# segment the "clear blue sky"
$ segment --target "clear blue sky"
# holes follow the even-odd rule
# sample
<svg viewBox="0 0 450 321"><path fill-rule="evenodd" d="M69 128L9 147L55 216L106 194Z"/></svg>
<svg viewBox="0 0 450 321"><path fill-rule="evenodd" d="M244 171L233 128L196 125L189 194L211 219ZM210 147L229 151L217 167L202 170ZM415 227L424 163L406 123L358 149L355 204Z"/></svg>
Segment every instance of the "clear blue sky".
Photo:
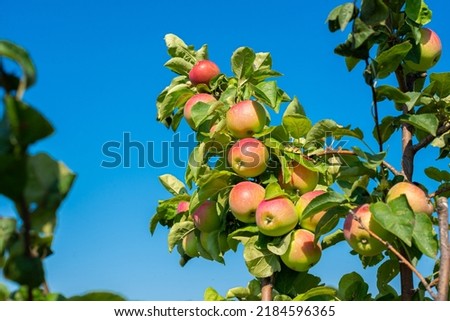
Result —
<svg viewBox="0 0 450 321"><path fill-rule="evenodd" d="M38 67L38 83L24 96L26 100L40 109L56 127L56 134L34 147L33 151L45 151L62 160L79 175L74 187L60 210L54 245L55 254L45 262L50 289L70 296L90 290L111 290L136 300L201 300L205 287L212 286L224 294L228 288L245 285L251 278L245 267L241 253L226 255L226 266L195 259L182 268L178 265L179 254L167 252L167 231L159 227L154 237L148 233L148 224L158 200L169 196L159 184L157 176L169 172L182 179L184 169L174 167L159 169L148 167L138 169L136 156L132 160L131 168L106 169L101 167L103 144L110 140L120 141L124 132L130 132L133 140L154 142L156 159L161 153L161 142L171 140L173 134L155 121L155 99L174 75L162 66L168 58L163 38L166 33L174 33L197 47L208 42L210 56L225 73L230 73L230 57L235 48L246 45L257 51L269 51L273 54L274 68L284 74L278 84L292 96L297 95L313 121L331 118L344 125L351 123L366 130L367 141L376 149L375 143L371 136L370 91L363 81L360 68L348 74L343 58L333 55L333 48L346 37L341 33L331 34L324 23L329 11L344 0L310 1L281 0L277 1L107 1L5 0L0 11L0 38L11 40L27 48ZM348 256L349 247L343 242L332 250L327 250L319 264L311 270L329 285L336 285L341 274L356 270L366 276L369 283L374 287L375 268L362 271L360 262ZM430 27L438 32L444 45L442 60L432 71L450 71L450 30L448 26L449 5L446 1L428 0L434 16ZM433 163L436 153L424 151L418 159L415 180L420 180L421 158ZM0 198L0 215L14 215L11 204L5 198ZM382 107L382 115L391 112L394 106L386 102ZM399 167L398 154L393 153L389 160ZM184 123L180 128L183 136L190 132ZM388 147L394 151L399 146L396 140ZM279 122L279 117L274 117L273 122Z"/></svg>

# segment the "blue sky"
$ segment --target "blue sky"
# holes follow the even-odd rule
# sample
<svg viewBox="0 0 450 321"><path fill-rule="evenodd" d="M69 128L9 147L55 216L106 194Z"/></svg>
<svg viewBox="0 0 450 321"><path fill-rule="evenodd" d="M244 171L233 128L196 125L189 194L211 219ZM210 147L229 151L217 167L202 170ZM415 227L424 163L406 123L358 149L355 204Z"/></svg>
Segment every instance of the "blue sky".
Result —
<svg viewBox="0 0 450 321"><path fill-rule="evenodd" d="M172 140L172 133L156 122L155 98L174 75L162 66L168 58L163 38L166 33L174 33L197 47L208 42L210 58L216 62L224 73L230 74L230 58L233 51L240 46L248 46L257 51L272 52L274 69L284 74L277 82L291 96L297 95L313 122L329 117L344 125L351 124L366 131L367 142L376 150L376 143L371 136L370 91L361 77L361 66L351 73L347 72L343 59L333 54L333 48L347 37L342 33L331 34L324 22L330 10L344 1L339 0L317 1L249 1L106 1L6 0L0 12L0 38L11 40L27 48L38 68L38 83L25 96L25 100L40 109L56 127L56 134L33 147L33 152L46 151L64 162L79 175L73 189L59 211L59 220L54 243L55 254L45 262L50 289L70 296L92 290L111 290L135 300L201 300L205 287L212 286L224 294L228 288L245 285L251 278L247 271L240 252L226 255L226 266L194 259L182 269L178 264L179 254L167 252L167 231L159 227L152 238L148 231L148 224L158 200L169 196L158 183L158 176L169 172L182 179L185 169L170 166L166 168L138 168L136 153L129 168L104 169L100 165L105 158L101 152L102 144L112 140L121 141L124 132L130 132L132 140L154 143L155 160L161 153L161 142ZM316 273L329 285L337 285L340 275L357 269L373 287L375 269L362 270L359 262L348 256L349 247L342 242L329 253L325 252L321 261L311 272ZM433 71L450 71L450 58L445 45L450 43L448 20L449 5L446 1L428 0L428 4L434 12L431 28L437 31L444 45L443 57ZM423 180L421 158L432 164L437 154L431 150L422 153L418 158L415 180ZM388 159L399 168L398 139L387 146L391 153ZM0 215L14 215L10 202L0 197ZM385 102L380 110L383 115L392 112L394 106ZM184 124L179 128L184 138L189 132L188 125ZM279 116L274 116L273 123L279 122Z"/></svg>

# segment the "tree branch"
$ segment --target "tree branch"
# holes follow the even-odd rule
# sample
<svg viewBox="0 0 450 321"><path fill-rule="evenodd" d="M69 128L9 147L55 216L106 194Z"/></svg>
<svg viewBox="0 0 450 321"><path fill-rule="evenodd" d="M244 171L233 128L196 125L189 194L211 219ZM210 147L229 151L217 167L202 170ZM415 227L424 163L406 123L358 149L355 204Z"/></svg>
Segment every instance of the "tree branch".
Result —
<svg viewBox="0 0 450 321"><path fill-rule="evenodd" d="M428 195L429 198L432 198L440 195L446 192L450 191L450 184L449 186L445 186L440 188L434 192Z"/></svg>
<svg viewBox="0 0 450 321"><path fill-rule="evenodd" d="M264 301L272 301L273 297L272 298L273 280L273 276L269 276L271 277L262 278L261 281L261 300Z"/></svg>
<svg viewBox="0 0 450 321"><path fill-rule="evenodd" d="M437 207L439 223L440 245L440 250L441 254L440 263L439 277L438 288L438 296L437 300L442 301L448 301L449 284L450 264L450 247L448 235L448 201L446 197L439 197L437 201Z"/></svg>
<svg viewBox="0 0 450 321"><path fill-rule="evenodd" d="M31 229L30 212L27 204L24 198L22 198L16 203L16 207L19 214L23 222L24 236L24 253L28 258L32 258L31 247L31 234L30 236ZM28 285L28 300L33 302L33 295L32 288Z"/></svg>
<svg viewBox="0 0 450 321"><path fill-rule="evenodd" d="M431 134L422 139L421 141L416 144L412 147L413 149L414 154L418 152L420 150L426 147L437 137L441 135L450 130L450 123L448 122L446 123L445 123L440 127L438 129L436 133L436 136L431 135Z"/></svg>
<svg viewBox="0 0 450 321"><path fill-rule="evenodd" d="M377 99L377 95L374 81L372 78L369 85L371 89L372 98L373 114L375 125L377 136L377 140L379 148L379 153L383 152L383 143L381 134L381 130L379 120L378 108ZM365 60L366 66L367 69L370 65L368 59Z"/></svg>

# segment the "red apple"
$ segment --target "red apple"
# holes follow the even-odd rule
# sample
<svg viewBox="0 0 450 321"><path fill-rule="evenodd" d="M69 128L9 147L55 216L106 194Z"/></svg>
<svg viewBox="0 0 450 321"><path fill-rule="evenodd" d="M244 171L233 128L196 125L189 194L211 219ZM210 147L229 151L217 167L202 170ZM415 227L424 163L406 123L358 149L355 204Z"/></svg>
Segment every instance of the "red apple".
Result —
<svg viewBox="0 0 450 321"><path fill-rule="evenodd" d="M228 162L237 174L244 177L255 177L261 174L266 170L269 157L269 151L263 143L254 138L245 138L236 142L231 148L228 153Z"/></svg>
<svg viewBox="0 0 450 321"><path fill-rule="evenodd" d="M344 236L347 241L354 251L364 256L373 256L377 255L383 251L385 247L382 243L372 237L367 231L362 228L359 223L353 218L353 214L349 213L346 218L344 224ZM373 219L370 211L369 204L365 204L360 206L354 210L355 216L359 217L364 225L366 227L384 240L391 240L391 234L382 227Z"/></svg>
<svg viewBox="0 0 450 321"><path fill-rule="evenodd" d="M249 100L244 100L232 106L228 111L226 115L226 121L227 127L230 132L233 136L237 138L241 138L252 137L256 133L260 132L264 128L267 119L266 112L265 108L259 103L255 101Z"/></svg>
<svg viewBox="0 0 450 321"><path fill-rule="evenodd" d="M192 217L194 222L195 227L202 232L211 232L218 229L220 227L221 221L216 208L216 201L206 200L192 213Z"/></svg>
<svg viewBox="0 0 450 321"><path fill-rule="evenodd" d="M409 204L411 208L414 212L422 212L431 215L434 210L433 206L430 202L425 192L419 187L411 183L407 182L399 182L392 187L389 191L386 197L386 202L389 202L397 198L403 194L405 195Z"/></svg>
<svg viewBox="0 0 450 321"><path fill-rule="evenodd" d="M179 214L189 211L189 206L191 204L187 201L183 201L179 202L176 213Z"/></svg>
<svg viewBox="0 0 450 321"><path fill-rule="evenodd" d="M286 234L292 230L298 223L298 215L296 211L295 206L292 201L285 197L280 197L263 201L258 205L255 216L256 218L256 224L258 227L260 232L265 235L274 237Z"/></svg>
<svg viewBox="0 0 450 321"><path fill-rule="evenodd" d="M283 179L282 172L280 171L278 179L281 187L287 190L297 190L301 194L303 194L313 190L317 185L319 180L319 176L318 172L313 171L300 164L295 162L289 169L291 173L291 179L288 183L284 183Z"/></svg>
<svg viewBox="0 0 450 321"><path fill-rule="evenodd" d="M302 218L303 211L312 200L316 197L320 195L326 193L321 190L314 190L316 191L311 191L304 194L300 197L296 204L297 212L299 216L300 225L301 227L310 231L315 232L316 227L320 220L326 213L326 211L322 211L315 214L306 218Z"/></svg>
<svg viewBox="0 0 450 321"><path fill-rule="evenodd" d="M406 65L410 68L415 71L425 71L429 69L435 65L439 61L442 51L442 45L440 39L436 33L430 29L426 28L420 29L421 35L421 39L419 44L419 48L420 56L419 63L415 63L410 60L405 60Z"/></svg>
<svg viewBox="0 0 450 321"><path fill-rule="evenodd" d="M320 260L322 251L321 246L318 242L314 242L315 237L313 233L304 229L300 229L293 232L291 236L291 240L286 252L280 256L283 263L291 269L298 272L303 272L307 271Z"/></svg>
<svg viewBox="0 0 450 321"><path fill-rule="evenodd" d="M191 257L197 257L199 256L197 248L197 244L198 242L195 236L195 233L192 231L185 236L182 241L182 247L186 255L190 256Z"/></svg>
<svg viewBox="0 0 450 321"><path fill-rule="evenodd" d="M211 79L218 75L220 71L217 65L213 62L209 60L202 60L197 62L189 72L189 79L194 85L199 84L208 84Z"/></svg>
<svg viewBox="0 0 450 321"><path fill-rule="evenodd" d="M199 93L201 94L196 94L191 97L186 103L184 107L183 113L186 120L190 127L194 129L195 127L194 121L193 121L191 113L192 113L192 108L197 102L201 102L209 104L215 102L216 100L212 95L204 93Z"/></svg>
<svg viewBox="0 0 450 321"><path fill-rule="evenodd" d="M260 202L264 200L265 193L265 189L260 185L249 181L245 181L237 184L232 188L229 194L229 206L232 213L239 221L246 223L254 223L256 210Z"/></svg>

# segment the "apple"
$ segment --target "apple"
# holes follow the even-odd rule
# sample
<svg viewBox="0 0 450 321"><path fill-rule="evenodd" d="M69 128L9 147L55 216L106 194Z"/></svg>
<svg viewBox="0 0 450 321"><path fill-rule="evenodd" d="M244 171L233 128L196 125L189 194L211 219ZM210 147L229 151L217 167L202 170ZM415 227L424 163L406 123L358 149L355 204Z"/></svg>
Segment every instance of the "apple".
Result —
<svg viewBox="0 0 450 321"><path fill-rule="evenodd" d="M405 195L409 204L411 208L414 212L422 212L431 215L434 210L433 206L430 202L425 192L419 187L409 182L399 182L392 187L388 192L386 198L386 202L389 202L397 198L403 194Z"/></svg>
<svg viewBox="0 0 450 321"><path fill-rule="evenodd" d="M254 223L256 210L258 206L264 199L265 193L265 189L260 185L253 182L248 181L244 181L237 184L232 188L229 194L229 204L230 210L235 217L240 221L246 223Z"/></svg>
<svg viewBox="0 0 450 321"><path fill-rule="evenodd" d="M228 129L232 135L237 138L241 138L252 137L256 133L260 132L264 127L266 123L267 117L265 108L259 103L255 101L249 100L244 100L234 105L227 111L226 116L226 124Z"/></svg>
<svg viewBox="0 0 450 321"><path fill-rule="evenodd" d="M419 63L415 63L410 60L405 60L406 65L411 69L415 71L425 71L429 69L435 65L439 60L441 56L442 50L442 45L439 37L435 32L428 28L424 28L420 30L421 35L421 39L419 45L418 43L420 55Z"/></svg>
<svg viewBox="0 0 450 321"><path fill-rule="evenodd" d="M216 201L206 200L192 213L192 218L194 222L195 227L202 232L211 232L218 229L220 227L221 221L216 208Z"/></svg>
<svg viewBox="0 0 450 321"><path fill-rule="evenodd" d="M194 120L193 122L192 115L192 108L197 102L201 102L209 104L216 101L216 100L212 95L204 93L200 93L194 95L190 98L188 100L185 104L183 112L185 118L190 127L194 129L195 127Z"/></svg>
<svg viewBox="0 0 450 321"><path fill-rule="evenodd" d="M193 66L188 75L190 80L194 85L199 84L208 84L210 80L216 76L220 73L218 66L213 62L209 60L200 60Z"/></svg>
<svg viewBox="0 0 450 321"><path fill-rule="evenodd" d="M313 171L302 165L296 162L295 161L289 169L291 173L291 179L287 184L283 180L282 172L280 171L278 178L281 187L287 190L297 190L300 194L304 194L308 192L313 190L317 185L319 180L319 176L318 172Z"/></svg>
<svg viewBox="0 0 450 321"><path fill-rule="evenodd" d="M255 216L256 220L256 224L258 227L260 232L265 235L274 237L286 234L295 228L298 223L298 214L292 201L285 197L280 197L268 200L264 200L258 205Z"/></svg>
<svg viewBox="0 0 450 321"><path fill-rule="evenodd" d="M302 218L303 211L312 200L316 197L320 195L326 193L321 190L314 190L316 191L311 191L304 194L300 197L296 204L297 214L298 212L300 225L304 229L306 229L314 233L316 228L321 218L326 214L326 211L322 211L315 214L306 218Z"/></svg>
<svg viewBox="0 0 450 321"><path fill-rule="evenodd" d="M195 235L194 231L190 231L182 240L182 247L186 255L190 256L191 257L197 257L199 256L197 248L197 244L198 242L195 236Z"/></svg>
<svg viewBox="0 0 450 321"><path fill-rule="evenodd" d="M231 148L228 153L228 163L237 174L244 177L255 177L261 174L266 170L269 157L269 151L263 143L254 138L243 138L245 139L238 140Z"/></svg>
<svg viewBox="0 0 450 321"><path fill-rule="evenodd" d="M189 207L190 203L187 201L180 201L177 207L177 211L176 209L177 214L181 214L182 213L187 212L189 211Z"/></svg>
<svg viewBox="0 0 450 321"><path fill-rule="evenodd" d="M292 233L290 242L287 251L283 254L280 257L284 264L294 271L300 272L304 272L308 270L320 260L322 252L321 246L318 242L314 242L315 237L312 232L304 229L298 229Z"/></svg>
<svg viewBox="0 0 450 321"><path fill-rule="evenodd" d="M382 243L372 237L367 231L360 227L360 223L353 219L353 214L349 212L344 222L344 237L354 251L364 256L373 256L377 255L383 251L385 247ZM354 209L355 216L359 217L364 226L376 234L384 240L389 241L391 238L391 234L381 226L372 218L372 214L370 211L369 204L365 204Z"/></svg>

